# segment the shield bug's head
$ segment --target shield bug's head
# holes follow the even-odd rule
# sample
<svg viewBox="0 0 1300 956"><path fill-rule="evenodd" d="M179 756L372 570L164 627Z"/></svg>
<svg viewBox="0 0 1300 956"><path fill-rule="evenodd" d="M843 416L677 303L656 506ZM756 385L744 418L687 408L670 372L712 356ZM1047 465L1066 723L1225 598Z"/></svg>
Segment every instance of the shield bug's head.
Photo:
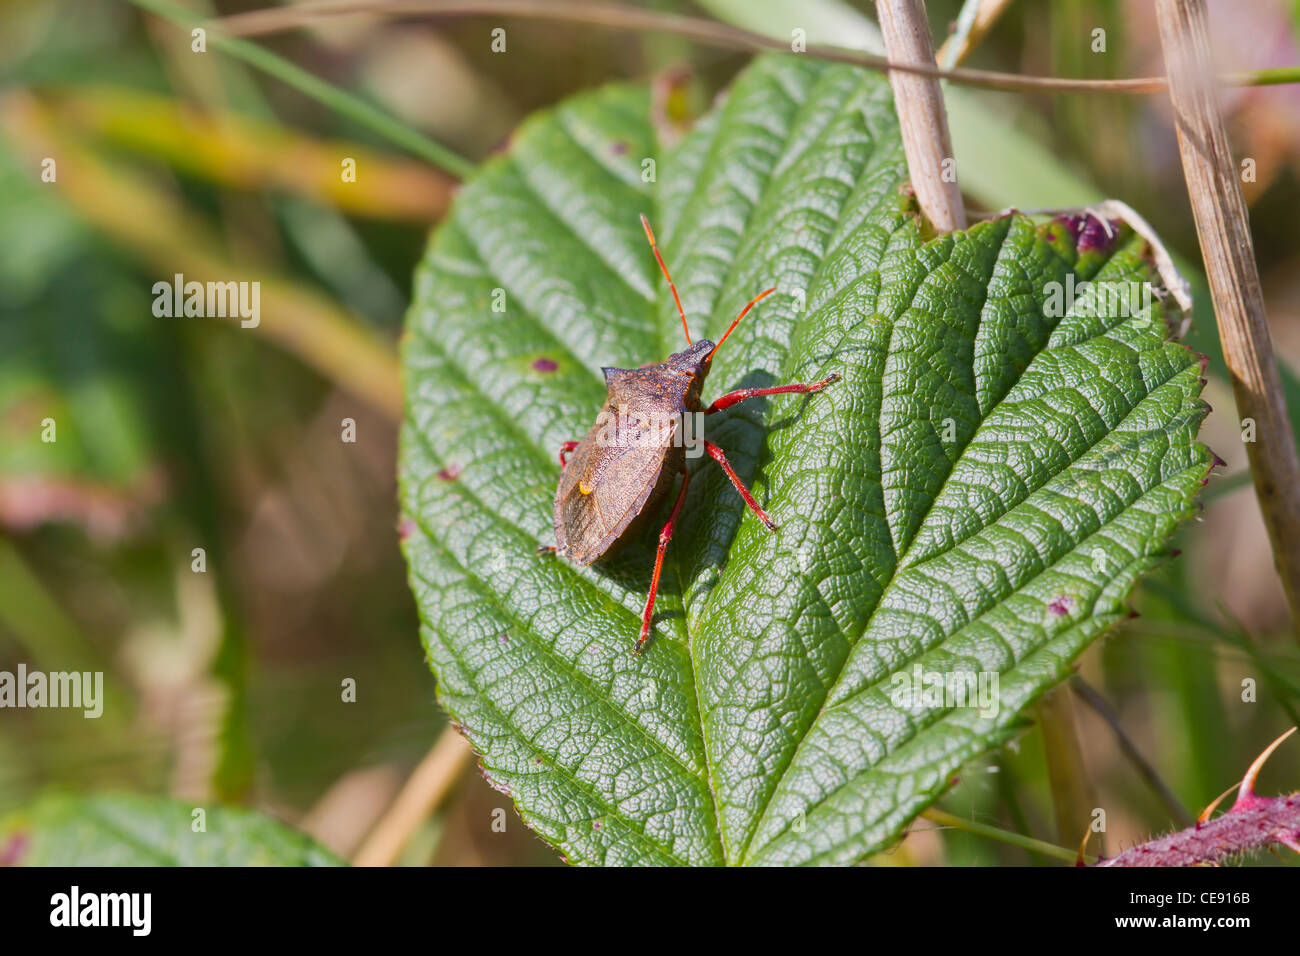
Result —
<svg viewBox="0 0 1300 956"><path fill-rule="evenodd" d="M675 353L660 367L668 372L667 380L681 382L680 376L684 377L686 382L684 389L680 384L682 405L688 410L698 410L699 400L705 379L708 374L715 345L710 339L701 339L696 341L683 351Z"/></svg>
<svg viewBox="0 0 1300 956"><path fill-rule="evenodd" d="M707 374L716 345L710 339L701 339L696 341L683 351L674 354L668 359L667 363L672 370L701 377Z"/></svg>

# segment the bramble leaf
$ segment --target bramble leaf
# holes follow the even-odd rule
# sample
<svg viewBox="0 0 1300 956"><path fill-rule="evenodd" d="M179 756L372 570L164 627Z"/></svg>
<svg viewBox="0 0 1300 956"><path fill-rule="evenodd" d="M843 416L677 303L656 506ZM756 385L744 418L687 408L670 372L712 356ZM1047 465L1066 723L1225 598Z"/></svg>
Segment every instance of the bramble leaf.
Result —
<svg viewBox="0 0 1300 956"><path fill-rule="evenodd" d="M82 796L53 793L38 799L32 806L0 819L0 865L66 866L339 866L344 862L309 837L254 811L230 807L194 805L168 798L113 793Z"/></svg>
<svg viewBox="0 0 1300 956"><path fill-rule="evenodd" d="M1168 339L1160 299L1142 300L1155 278L1141 240L1096 219L1062 219L1039 226L1017 213L928 240L913 210L888 84L876 75L796 57L760 58L674 152L658 151L646 90L618 86L577 97L527 122L509 149L466 184L418 269L404 355L408 408L400 464L405 549L440 699L479 751L488 780L511 794L525 819L573 862L672 864L850 863L887 846L966 762L1017 732L1025 706L1067 674L1071 660L1127 613L1122 601L1140 574L1161 560L1173 529L1188 516L1214 456L1193 440L1204 413L1198 357ZM583 569L534 551L551 542L558 446L587 432L605 396L600 368L661 361L684 346L679 321L637 221L643 211L652 220L696 335L716 338L752 294L776 286L716 355L704 401L734 388L843 377L822 394L748 401L708 420L708 437L722 446L779 527L774 535L756 521L712 462L698 463L665 568L653 639L641 657L632 653L653 559L654 528L611 561ZM899 692L936 676L990 690L981 703Z"/></svg>

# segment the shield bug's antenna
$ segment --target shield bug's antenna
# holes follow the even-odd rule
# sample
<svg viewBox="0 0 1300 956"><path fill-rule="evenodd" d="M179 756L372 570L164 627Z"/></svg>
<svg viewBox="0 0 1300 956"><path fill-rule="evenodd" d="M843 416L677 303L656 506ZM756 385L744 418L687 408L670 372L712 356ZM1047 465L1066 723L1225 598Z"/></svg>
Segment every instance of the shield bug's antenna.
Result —
<svg viewBox="0 0 1300 956"><path fill-rule="evenodd" d="M759 294L746 305L705 359L705 363L710 362L713 356L721 345L736 327L744 316L752 309L754 305L772 292L776 291L775 287L766 290Z"/></svg>
<svg viewBox="0 0 1300 956"><path fill-rule="evenodd" d="M668 269L658 249L655 237L646 216L642 214L640 218L655 257L669 285L680 316L688 345L692 344L685 314L677 291Z"/></svg>

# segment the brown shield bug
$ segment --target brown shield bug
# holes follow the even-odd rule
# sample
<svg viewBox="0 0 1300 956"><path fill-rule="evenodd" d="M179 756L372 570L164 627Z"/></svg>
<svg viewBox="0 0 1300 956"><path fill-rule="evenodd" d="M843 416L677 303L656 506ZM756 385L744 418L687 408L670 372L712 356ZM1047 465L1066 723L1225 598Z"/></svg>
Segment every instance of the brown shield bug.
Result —
<svg viewBox="0 0 1300 956"><path fill-rule="evenodd" d="M631 538L658 509L680 474L681 482L670 514L660 533L654 568L636 647L638 653L649 635L664 556L685 498L689 481L684 438L689 415L709 415L751 398L778 394L818 392L839 378L837 374L816 383L736 390L720 397L706 408L701 408L700 393L718 347L756 303L776 289L770 287L748 303L716 344L706 338L692 343L684 310L645 215L640 218L652 249L671 290L681 319L689 348L670 357L666 362L634 369L604 368L608 397L596 424L581 441L564 442L559 454L562 470L554 502L556 545L552 550L582 566L589 565ZM704 451L719 464L744 501L770 531L777 528L730 465L721 447L703 440Z"/></svg>

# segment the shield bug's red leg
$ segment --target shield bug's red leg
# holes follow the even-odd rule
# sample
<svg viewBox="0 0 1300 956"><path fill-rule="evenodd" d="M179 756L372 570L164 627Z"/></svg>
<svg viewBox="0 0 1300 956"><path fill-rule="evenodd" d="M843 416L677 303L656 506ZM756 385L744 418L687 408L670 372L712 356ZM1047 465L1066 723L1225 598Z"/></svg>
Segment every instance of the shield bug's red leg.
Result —
<svg viewBox="0 0 1300 956"><path fill-rule="evenodd" d="M558 454L562 469L567 466L566 455L574 450L578 446L579 442L575 441L567 441L562 444Z"/></svg>
<svg viewBox="0 0 1300 956"><path fill-rule="evenodd" d="M776 531L776 526L770 518L759 506L745 485L730 465L725 454L720 447L706 440L704 443L707 453L719 464L747 505L770 531Z"/></svg>
<svg viewBox="0 0 1300 956"><path fill-rule="evenodd" d="M799 394L814 393L839 380L839 374L834 374L824 380L809 384L793 384L766 388L742 389L720 396L705 410L704 414L710 414L755 397L779 394Z"/></svg>
<svg viewBox="0 0 1300 956"><path fill-rule="evenodd" d="M683 469L680 489L667 521L660 532L654 568L647 601L643 614L642 624L635 651L640 652L649 635L666 548L673 535L675 524L685 499L690 473Z"/></svg>

